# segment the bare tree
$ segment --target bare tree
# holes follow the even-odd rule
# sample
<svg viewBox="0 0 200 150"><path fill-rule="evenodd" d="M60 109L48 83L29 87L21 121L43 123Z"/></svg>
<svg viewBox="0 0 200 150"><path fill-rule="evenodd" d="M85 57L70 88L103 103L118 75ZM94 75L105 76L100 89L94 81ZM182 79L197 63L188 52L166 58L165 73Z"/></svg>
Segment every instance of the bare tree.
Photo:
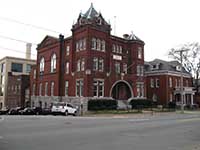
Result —
<svg viewBox="0 0 200 150"><path fill-rule="evenodd" d="M186 70L187 71L191 73L196 82L197 82L199 78L200 80L200 44L198 42L195 42L191 43L187 43L182 45L178 48L174 48L170 49L169 53L167 54L171 57L176 60L180 62L180 54L178 53L176 53L176 51L183 50L189 50L183 53L183 65Z"/></svg>

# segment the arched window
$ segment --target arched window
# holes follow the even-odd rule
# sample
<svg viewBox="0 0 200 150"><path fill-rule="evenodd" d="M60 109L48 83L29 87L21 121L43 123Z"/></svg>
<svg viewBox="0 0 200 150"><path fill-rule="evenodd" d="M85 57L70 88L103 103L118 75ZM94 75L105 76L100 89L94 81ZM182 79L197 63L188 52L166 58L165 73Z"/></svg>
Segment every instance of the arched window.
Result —
<svg viewBox="0 0 200 150"><path fill-rule="evenodd" d="M81 61L81 71L84 71L85 69L85 61L84 57Z"/></svg>
<svg viewBox="0 0 200 150"><path fill-rule="evenodd" d="M40 73L44 72L44 67L45 63L44 58L43 56L40 60Z"/></svg>
<svg viewBox="0 0 200 150"><path fill-rule="evenodd" d="M53 82L51 82L51 91L50 95L53 96L54 96L54 87L55 83Z"/></svg>
<svg viewBox="0 0 200 150"><path fill-rule="evenodd" d="M56 54L54 53L51 58L51 72L55 72L56 68Z"/></svg>
<svg viewBox="0 0 200 150"><path fill-rule="evenodd" d="M77 71L80 71L81 67L81 63L80 58L77 62Z"/></svg>

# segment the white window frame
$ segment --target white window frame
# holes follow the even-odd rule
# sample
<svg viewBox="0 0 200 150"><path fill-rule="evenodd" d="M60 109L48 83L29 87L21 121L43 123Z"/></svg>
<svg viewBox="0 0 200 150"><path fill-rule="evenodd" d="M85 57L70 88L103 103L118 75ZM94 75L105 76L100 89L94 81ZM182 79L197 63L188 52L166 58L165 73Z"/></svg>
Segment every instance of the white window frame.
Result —
<svg viewBox="0 0 200 150"><path fill-rule="evenodd" d="M142 47L138 47L138 59L142 59Z"/></svg>
<svg viewBox="0 0 200 150"><path fill-rule="evenodd" d="M40 60L40 73L44 72L45 61L43 56Z"/></svg>
<svg viewBox="0 0 200 150"><path fill-rule="evenodd" d="M102 79L94 79L93 82L93 96L96 97L104 97L104 80ZM103 94L100 94L101 93Z"/></svg>
<svg viewBox="0 0 200 150"><path fill-rule="evenodd" d="M54 53L51 57L51 72L55 72L56 70L56 54Z"/></svg>
<svg viewBox="0 0 200 150"><path fill-rule="evenodd" d="M120 74L121 72L120 66L120 62L115 62L115 73Z"/></svg>
<svg viewBox="0 0 200 150"><path fill-rule="evenodd" d="M50 95L53 96L54 96L55 83L53 80L51 83L51 91Z"/></svg>
<svg viewBox="0 0 200 150"><path fill-rule="evenodd" d="M48 82L45 82L45 96L48 96Z"/></svg>
<svg viewBox="0 0 200 150"><path fill-rule="evenodd" d="M92 38L92 42L91 47L92 50L96 50L96 38Z"/></svg>
<svg viewBox="0 0 200 150"><path fill-rule="evenodd" d="M81 60L79 58L77 61L77 71L78 73L81 69Z"/></svg>
<svg viewBox="0 0 200 150"><path fill-rule="evenodd" d="M70 52L70 46L68 44L66 47L66 56L69 56Z"/></svg>
<svg viewBox="0 0 200 150"><path fill-rule="evenodd" d="M69 94L69 81L67 79L65 82L65 96L68 96Z"/></svg>
<svg viewBox="0 0 200 150"><path fill-rule="evenodd" d="M106 43L105 45L105 40L101 40L103 41L101 42L102 44L102 48L101 49L104 53L105 51L106 47L105 49Z"/></svg>
<svg viewBox="0 0 200 150"><path fill-rule="evenodd" d="M99 58L95 57L93 59L93 71L98 71L98 59Z"/></svg>
<svg viewBox="0 0 200 150"><path fill-rule="evenodd" d="M171 89L172 85L172 79L173 78L169 77L169 86Z"/></svg>
<svg viewBox="0 0 200 150"><path fill-rule="evenodd" d="M77 79L76 82L76 96L79 97L83 97L83 91L84 87L82 86L84 86L83 79Z"/></svg>
<svg viewBox="0 0 200 150"><path fill-rule="evenodd" d="M66 68L65 66L66 70L66 72L65 70L66 74L69 74L69 62L67 60L66 64Z"/></svg>
<svg viewBox="0 0 200 150"><path fill-rule="evenodd" d="M100 72L103 72L104 70L104 59L103 58L99 58L99 62L98 60L99 64L99 66L98 67Z"/></svg>
<svg viewBox="0 0 200 150"><path fill-rule="evenodd" d="M154 79L152 77L150 80L150 84L151 88L154 88Z"/></svg>
<svg viewBox="0 0 200 150"><path fill-rule="evenodd" d="M101 49L101 40L99 39L97 39L97 51L100 51Z"/></svg>
<svg viewBox="0 0 200 150"><path fill-rule="evenodd" d="M85 70L85 59L83 57L81 60L81 67L80 65L81 69L80 67L81 71L83 71Z"/></svg>

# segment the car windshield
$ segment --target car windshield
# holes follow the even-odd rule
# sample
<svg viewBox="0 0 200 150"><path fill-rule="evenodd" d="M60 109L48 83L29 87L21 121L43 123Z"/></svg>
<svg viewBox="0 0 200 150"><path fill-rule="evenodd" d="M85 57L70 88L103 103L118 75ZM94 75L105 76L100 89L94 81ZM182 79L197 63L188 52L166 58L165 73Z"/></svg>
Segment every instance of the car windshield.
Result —
<svg viewBox="0 0 200 150"><path fill-rule="evenodd" d="M62 106L66 106L66 104L64 103L54 103L53 106L57 106L55 107Z"/></svg>

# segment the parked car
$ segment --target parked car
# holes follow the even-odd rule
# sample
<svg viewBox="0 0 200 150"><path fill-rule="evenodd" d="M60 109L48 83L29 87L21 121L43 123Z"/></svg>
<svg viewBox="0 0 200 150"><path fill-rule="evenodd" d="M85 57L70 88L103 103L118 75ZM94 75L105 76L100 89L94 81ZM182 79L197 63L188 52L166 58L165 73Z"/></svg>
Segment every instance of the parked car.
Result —
<svg viewBox="0 0 200 150"><path fill-rule="evenodd" d="M28 107L27 108L23 108L25 109L19 111L21 115L34 115L35 114L34 110Z"/></svg>
<svg viewBox="0 0 200 150"><path fill-rule="evenodd" d="M74 115L77 115L77 108L76 108L72 105L68 103L64 102L56 102L54 103L53 104L53 105L51 109L52 114L56 115L57 114L62 114L67 116L68 114L76 116Z"/></svg>
<svg viewBox="0 0 200 150"><path fill-rule="evenodd" d="M10 109L2 109L4 110L0 110L0 115L4 115L8 114L9 110Z"/></svg>
<svg viewBox="0 0 200 150"><path fill-rule="evenodd" d="M11 108L8 113L10 115L20 115L20 111L24 109L23 107L18 107L14 108Z"/></svg>
<svg viewBox="0 0 200 150"><path fill-rule="evenodd" d="M32 110L34 111L35 115L41 115L43 110L42 109L41 107L33 107Z"/></svg>

